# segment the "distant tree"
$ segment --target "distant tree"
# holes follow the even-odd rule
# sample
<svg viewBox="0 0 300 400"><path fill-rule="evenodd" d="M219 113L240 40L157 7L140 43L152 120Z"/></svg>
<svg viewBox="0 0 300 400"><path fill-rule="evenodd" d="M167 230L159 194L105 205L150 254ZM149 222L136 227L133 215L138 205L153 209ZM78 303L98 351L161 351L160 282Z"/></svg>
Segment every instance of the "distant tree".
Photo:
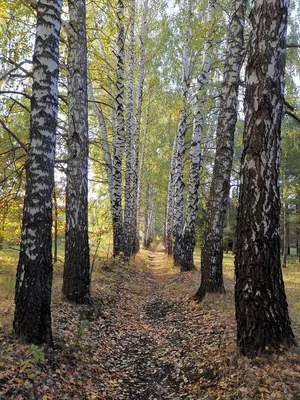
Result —
<svg viewBox="0 0 300 400"><path fill-rule="evenodd" d="M166 251L168 255L173 255L173 233L174 213L175 197L174 199L175 181L175 167L176 163L177 145L177 135L175 135L173 145L173 149L171 158L170 167L168 186L168 192L166 212L165 231L165 243Z"/></svg>
<svg viewBox="0 0 300 400"><path fill-rule="evenodd" d="M241 183L238 212L235 268L236 278L235 298L237 327L237 343L244 355L253 356L266 350L273 351L282 345L289 347L296 344L289 317L280 263L280 244L279 227L280 205L279 178L280 148L280 133L284 102L284 79L288 0L279 1L275 0L263 1L255 0L250 16L252 30L246 74L244 146L242 156Z"/></svg>
<svg viewBox="0 0 300 400"><path fill-rule="evenodd" d="M37 4L37 12L36 35L33 59L34 63L33 74L30 129L30 134L26 166L26 190L25 194L19 262L18 261L15 295L14 331L23 341L37 344L46 343L52 346L51 314L52 258L52 238L51 234L52 226L52 194L54 182L54 159L58 104L58 74L60 21L62 1L58 0L49 1L41 0Z"/></svg>

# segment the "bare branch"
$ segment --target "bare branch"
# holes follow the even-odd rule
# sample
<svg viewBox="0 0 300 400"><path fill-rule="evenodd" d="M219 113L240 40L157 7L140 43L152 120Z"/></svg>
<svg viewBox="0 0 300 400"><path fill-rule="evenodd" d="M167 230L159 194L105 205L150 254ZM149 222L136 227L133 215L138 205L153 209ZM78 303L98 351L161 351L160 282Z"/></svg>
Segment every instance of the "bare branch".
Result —
<svg viewBox="0 0 300 400"><path fill-rule="evenodd" d="M29 95L24 92L14 91L0 91L0 94L16 94L21 95L29 99L30 100L31 100L31 96Z"/></svg>
<svg viewBox="0 0 300 400"><path fill-rule="evenodd" d="M296 110L295 109L294 106L293 106L289 103L285 100L287 99L284 99L284 104L292 111Z"/></svg>
<svg viewBox="0 0 300 400"><path fill-rule="evenodd" d="M19 101L11 97L10 98L14 103L18 104L18 105L29 113L30 113L30 109L23 104Z"/></svg>
<svg viewBox="0 0 300 400"><path fill-rule="evenodd" d="M18 138L17 135L14 134L6 125L3 120L0 119L0 123L2 126L6 131L7 132L12 136L23 149L27 154L27 145L23 143L23 141Z"/></svg>
<svg viewBox="0 0 300 400"><path fill-rule="evenodd" d="M291 112L287 110L286 109L285 114L286 114L290 116L294 119L300 124L300 118L298 116Z"/></svg>
<svg viewBox="0 0 300 400"><path fill-rule="evenodd" d="M300 44L292 43L291 44L287 44L287 46L285 47L290 48L300 48Z"/></svg>

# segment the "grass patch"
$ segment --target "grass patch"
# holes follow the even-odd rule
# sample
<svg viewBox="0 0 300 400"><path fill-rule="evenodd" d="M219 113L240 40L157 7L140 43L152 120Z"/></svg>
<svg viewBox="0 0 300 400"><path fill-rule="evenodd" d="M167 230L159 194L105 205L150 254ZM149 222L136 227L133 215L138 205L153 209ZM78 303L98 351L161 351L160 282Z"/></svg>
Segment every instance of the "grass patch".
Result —
<svg viewBox="0 0 300 400"><path fill-rule="evenodd" d="M0 250L0 329L6 329L11 330L13 317L14 301L14 290L15 282L16 268L18 257L18 251L12 250L10 249Z"/></svg>

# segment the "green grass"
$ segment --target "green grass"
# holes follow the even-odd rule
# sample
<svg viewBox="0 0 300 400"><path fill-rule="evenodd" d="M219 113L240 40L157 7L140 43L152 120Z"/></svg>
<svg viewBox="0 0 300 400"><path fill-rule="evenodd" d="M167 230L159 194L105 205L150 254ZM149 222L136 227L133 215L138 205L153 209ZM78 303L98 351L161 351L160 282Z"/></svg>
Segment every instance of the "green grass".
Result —
<svg viewBox="0 0 300 400"><path fill-rule="evenodd" d="M18 257L18 251L9 249L5 249L0 251L0 328L6 328L11 329L12 323L14 303L14 290L15 282L16 268Z"/></svg>

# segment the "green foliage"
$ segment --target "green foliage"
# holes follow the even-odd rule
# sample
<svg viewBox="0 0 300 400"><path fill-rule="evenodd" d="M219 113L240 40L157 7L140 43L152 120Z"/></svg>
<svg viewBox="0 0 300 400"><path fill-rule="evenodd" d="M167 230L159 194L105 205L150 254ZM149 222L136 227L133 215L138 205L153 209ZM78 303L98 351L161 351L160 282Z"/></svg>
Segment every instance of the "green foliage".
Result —
<svg viewBox="0 0 300 400"><path fill-rule="evenodd" d="M23 371L28 370L31 372L30 376L33 380L35 376L33 369L38 362L46 360L45 359L45 355L43 349L33 344L31 344L30 349L26 352L27 358L23 361L21 363L21 372L25 372Z"/></svg>
<svg viewBox="0 0 300 400"><path fill-rule="evenodd" d="M78 324L78 327L76 339L76 345L78 345L80 341L83 337L86 332L87 332L87 328L86 328L89 322L87 319L83 319L85 320L80 320Z"/></svg>

